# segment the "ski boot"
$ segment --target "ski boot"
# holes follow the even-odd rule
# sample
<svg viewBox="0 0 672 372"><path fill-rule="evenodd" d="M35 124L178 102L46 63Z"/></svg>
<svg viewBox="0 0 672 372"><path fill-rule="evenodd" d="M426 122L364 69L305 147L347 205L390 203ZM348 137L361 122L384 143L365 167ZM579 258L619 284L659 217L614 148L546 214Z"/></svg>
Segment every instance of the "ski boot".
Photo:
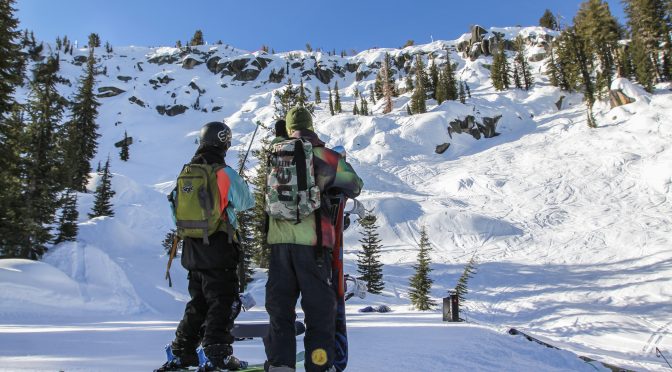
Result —
<svg viewBox="0 0 672 372"><path fill-rule="evenodd" d="M173 349L171 344L165 345L165 350L167 358L167 362L163 364L160 368L154 370L154 372L158 372L179 371L187 368L191 366L198 366L198 359L196 354L190 353L184 353L184 350L180 350L177 354L181 356L176 356ZM174 351L178 351L177 349Z"/></svg>
<svg viewBox="0 0 672 372"><path fill-rule="evenodd" d="M248 367L248 362L240 360L231 354L233 350L231 346L226 344L216 344L204 347L200 347L197 349L197 353L199 361L199 367L198 372L205 372L222 370L233 371L246 368Z"/></svg>

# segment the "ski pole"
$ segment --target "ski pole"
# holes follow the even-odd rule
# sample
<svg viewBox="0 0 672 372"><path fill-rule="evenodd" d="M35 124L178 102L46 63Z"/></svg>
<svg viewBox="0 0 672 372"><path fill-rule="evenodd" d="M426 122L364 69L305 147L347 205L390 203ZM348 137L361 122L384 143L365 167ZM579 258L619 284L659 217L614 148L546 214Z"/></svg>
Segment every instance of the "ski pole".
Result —
<svg viewBox="0 0 672 372"><path fill-rule="evenodd" d="M668 360L666 358L662 352L658 347L655 348L656 354L656 356L660 358L662 357L669 367L672 368L672 366Z"/></svg>
<svg viewBox="0 0 672 372"><path fill-rule="evenodd" d="M239 174L242 172L246 162L246 160L248 156L251 149L252 144L257 132L260 125L261 125L258 121L256 124L255 130L248 146L248 148L242 161L241 164L240 168L238 172Z"/></svg>

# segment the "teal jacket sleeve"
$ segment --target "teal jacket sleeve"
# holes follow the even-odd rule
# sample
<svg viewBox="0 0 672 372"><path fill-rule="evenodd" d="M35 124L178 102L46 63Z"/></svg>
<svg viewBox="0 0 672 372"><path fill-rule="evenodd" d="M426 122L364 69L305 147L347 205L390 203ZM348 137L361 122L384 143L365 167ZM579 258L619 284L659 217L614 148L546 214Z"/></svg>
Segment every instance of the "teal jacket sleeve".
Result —
<svg viewBox="0 0 672 372"><path fill-rule="evenodd" d="M254 207L255 201L252 193L249 187L236 171L227 166L224 171L229 178L230 182L228 195L229 205L226 209L227 216L235 229L237 226L236 212L243 211Z"/></svg>

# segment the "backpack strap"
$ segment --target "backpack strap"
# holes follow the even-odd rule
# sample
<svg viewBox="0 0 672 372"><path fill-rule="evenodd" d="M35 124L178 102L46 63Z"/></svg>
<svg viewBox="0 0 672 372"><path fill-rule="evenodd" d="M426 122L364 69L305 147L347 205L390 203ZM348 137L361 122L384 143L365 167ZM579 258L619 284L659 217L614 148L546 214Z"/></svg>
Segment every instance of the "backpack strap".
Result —
<svg viewBox="0 0 672 372"><path fill-rule="evenodd" d="M303 139L298 139L300 140L295 141L294 156L294 160L296 165L297 175L297 181L298 191L305 191L308 189L307 180L307 176L306 157L303 144ZM296 220L296 224L301 223L300 216L300 211L298 207L300 200L300 195L297 196Z"/></svg>

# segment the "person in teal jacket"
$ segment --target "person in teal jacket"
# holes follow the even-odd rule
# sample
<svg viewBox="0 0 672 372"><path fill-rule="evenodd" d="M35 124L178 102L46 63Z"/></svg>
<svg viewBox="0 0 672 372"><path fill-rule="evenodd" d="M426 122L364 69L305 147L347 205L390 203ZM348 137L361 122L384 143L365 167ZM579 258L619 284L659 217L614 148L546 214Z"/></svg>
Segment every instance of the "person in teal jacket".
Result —
<svg viewBox="0 0 672 372"><path fill-rule="evenodd" d="M176 371L191 366L198 366L199 362L196 351L198 346L202 345L206 356L214 366L221 369L236 370L241 367L241 363L233 354L232 345L235 339L231 334L235 319L240 311L239 282L237 271L238 263L243 259L233 232L237 227L236 211L248 210L254 206L254 198L248 186L238 173L225 163L225 155L231 143L231 131L227 125L221 122L210 122L203 127L200 134L200 144L190 164L214 164L223 166L216 174L220 198L220 212L223 216L219 230L208 237L207 244L204 239L184 237L181 264L188 272L188 288L191 299L186 306L183 318L177 327L175 338L170 346L174 358L155 371Z"/></svg>
<svg viewBox="0 0 672 372"><path fill-rule="evenodd" d="M321 209L298 221L294 220L282 220L269 217L267 241L271 249L266 290L266 308L269 314L271 326L266 350L268 371L293 371L295 367L296 344L294 323L296 318L295 307L300 294L302 308L305 314L306 332L304 340L306 355L306 371L333 371L336 306L336 295L331 285L331 254L335 241L335 232L328 209L328 195L343 194L352 199L360 194L363 182L350 165L336 152L326 148L314 132L311 115L303 106L290 109L285 119L287 132L291 138L304 138L313 144L314 171L317 185L324 196Z"/></svg>

